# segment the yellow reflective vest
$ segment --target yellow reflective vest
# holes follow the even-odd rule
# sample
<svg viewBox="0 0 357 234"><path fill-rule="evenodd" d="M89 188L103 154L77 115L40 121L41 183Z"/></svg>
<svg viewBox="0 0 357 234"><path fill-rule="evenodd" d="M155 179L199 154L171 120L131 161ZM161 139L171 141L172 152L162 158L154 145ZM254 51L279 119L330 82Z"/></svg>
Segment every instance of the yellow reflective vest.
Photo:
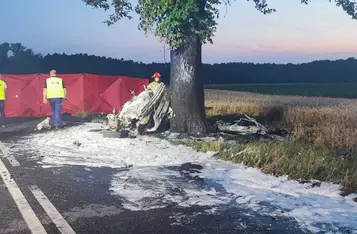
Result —
<svg viewBox="0 0 357 234"><path fill-rule="evenodd" d="M157 86L161 83L160 82L154 81L150 83L147 87L148 90L152 90Z"/></svg>
<svg viewBox="0 0 357 234"><path fill-rule="evenodd" d="M49 77L51 78L47 78L46 83L47 91L46 93L47 99L56 98L64 98L65 96L64 92L63 83L62 79L57 77Z"/></svg>
<svg viewBox="0 0 357 234"><path fill-rule="evenodd" d="M5 86L6 88L5 83L3 80L0 80L0 100L5 100L6 98L5 88L6 90Z"/></svg>

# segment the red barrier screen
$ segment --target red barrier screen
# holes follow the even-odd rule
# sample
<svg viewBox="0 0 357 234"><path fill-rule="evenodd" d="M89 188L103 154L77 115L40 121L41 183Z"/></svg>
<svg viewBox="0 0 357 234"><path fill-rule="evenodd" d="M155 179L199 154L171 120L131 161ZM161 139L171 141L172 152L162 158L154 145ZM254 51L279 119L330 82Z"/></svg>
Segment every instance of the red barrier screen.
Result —
<svg viewBox="0 0 357 234"><path fill-rule="evenodd" d="M88 74L62 74L58 76L62 78L66 86L68 95L68 100L63 102L62 112L67 112L73 114L82 112L93 113L111 113L115 106L117 113L122 107L132 96L132 90L136 95L144 90L144 85L148 86L148 79L134 78L122 76L108 76ZM51 115L51 109L49 104L43 104L42 99L42 94L45 81L48 76L47 74L15 75L9 75L3 74L2 78L7 85L7 97L5 103L5 112L7 117L42 116L47 116Z"/></svg>

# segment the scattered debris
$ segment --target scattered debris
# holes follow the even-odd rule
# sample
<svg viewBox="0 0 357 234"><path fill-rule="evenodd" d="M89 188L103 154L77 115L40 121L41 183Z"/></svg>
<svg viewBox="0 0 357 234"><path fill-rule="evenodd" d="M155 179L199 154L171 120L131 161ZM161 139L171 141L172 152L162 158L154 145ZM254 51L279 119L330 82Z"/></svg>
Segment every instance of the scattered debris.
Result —
<svg viewBox="0 0 357 234"><path fill-rule="evenodd" d="M185 163L181 165L179 170L183 172L190 172L188 173L200 172L198 171L203 169L202 165L189 163Z"/></svg>
<svg viewBox="0 0 357 234"><path fill-rule="evenodd" d="M313 188L316 187L320 187L321 185L321 181L314 180L316 181L312 181L311 187Z"/></svg>
<svg viewBox="0 0 357 234"><path fill-rule="evenodd" d="M133 164L125 164L124 168L129 168L133 167Z"/></svg>
<svg viewBox="0 0 357 234"><path fill-rule="evenodd" d="M235 124L231 124L225 123L221 121L217 121L217 127L219 131L224 132L233 133L242 135L259 134L265 135L268 131L265 127L256 121L256 120L245 115L246 118L242 118L235 122Z"/></svg>
<svg viewBox="0 0 357 234"><path fill-rule="evenodd" d="M73 144L74 145L78 147L79 147L83 144L82 143L78 141L74 141Z"/></svg>
<svg viewBox="0 0 357 234"><path fill-rule="evenodd" d="M218 151L219 152L214 152L212 155L212 157L218 159L216 158L220 158L219 157L220 152Z"/></svg>
<svg viewBox="0 0 357 234"><path fill-rule="evenodd" d="M68 127L70 126L74 126L81 123L81 120L76 119L76 117L72 117L71 115L65 113L62 117L64 117L63 118L59 127L62 128ZM38 131L45 130L50 130L54 127L51 124L51 119L50 117L46 117L45 119L36 125L36 129L34 129Z"/></svg>
<svg viewBox="0 0 357 234"><path fill-rule="evenodd" d="M51 129L50 121L50 117L47 117L47 118L38 124L37 123L36 129L40 131L41 130L46 129L50 130L48 129Z"/></svg>
<svg viewBox="0 0 357 234"><path fill-rule="evenodd" d="M245 115L245 118L240 119L233 124L228 123L221 121L217 121L216 124L217 129L221 134L232 138L232 139L236 139L236 136L245 136L240 139L258 138L257 137L261 140L287 141L292 141L291 133L285 129L279 129L274 131L270 131L263 125L257 122L255 119Z"/></svg>
<svg viewBox="0 0 357 234"><path fill-rule="evenodd" d="M136 135L134 131L128 130L120 130L118 131L106 131L102 132L102 135L106 138L136 138Z"/></svg>
<svg viewBox="0 0 357 234"><path fill-rule="evenodd" d="M118 131L119 128L118 119L117 117L115 108L113 108L113 113L108 115L107 116L109 129L114 131Z"/></svg>
<svg viewBox="0 0 357 234"><path fill-rule="evenodd" d="M317 180L300 180L299 183L302 184L311 184L312 189L313 188L316 187L320 187L321 185L321 181Z"/></svg>

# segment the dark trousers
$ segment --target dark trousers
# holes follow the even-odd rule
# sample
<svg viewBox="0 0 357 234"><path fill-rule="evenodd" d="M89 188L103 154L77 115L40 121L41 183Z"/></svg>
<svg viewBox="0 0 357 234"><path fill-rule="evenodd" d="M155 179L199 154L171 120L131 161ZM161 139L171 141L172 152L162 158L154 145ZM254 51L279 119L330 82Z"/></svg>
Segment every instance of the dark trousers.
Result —
<svg viewBox="0 0 357 234"><path fill-rule="evenodd" d="M61 116L62 102L62 98L53 98L49 99L49 100L52 111L52 115L51 124L56 127L59 127L61 123Z"/></svg>
<svg viewBox="0 0 357 234"><path fill-rule="evenodd" d="M3 124L5 119L5 100L0 100L0 116L1 114L0 119L0 123Z"/></svg>

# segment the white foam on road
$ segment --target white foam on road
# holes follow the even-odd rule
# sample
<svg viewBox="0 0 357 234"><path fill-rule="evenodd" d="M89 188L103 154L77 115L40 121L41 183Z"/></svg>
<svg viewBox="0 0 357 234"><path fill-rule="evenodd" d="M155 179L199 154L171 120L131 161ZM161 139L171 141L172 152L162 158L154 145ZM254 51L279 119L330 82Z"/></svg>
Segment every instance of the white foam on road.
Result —
<svg viewBox="0 0 357 234"><path fill-rule="evenodd" d="M172 204L182 207L200 206L211 212L227 204L234 204L239 207L243 207L264 214L279 216L292 217L300 223L302 227L306 228L313 232L322 231L343 232L345 227L357 231L357 203L351 199L357 195L352 195L345 197L339 195L339 186L326 183L322 183L320 187L313 188L308 184L300 184L296 181L289 180L285 177L278 178L263 174L259 170L225 162L214 160L211 153L199 153L192 149L182 146L175 146L164 140L147 137L141 137L134 139L104 138L99 132L88 132L88 130L101 128L100 124L88 124L61 131L44 133L30 136L19 141L17 145L10 150L14 155L24 149L36 157L43 166L81 165L87 167L105 167L119 168L132 164L133 168L126 171L120 171L113 177L111 189L112 193L124 199L123 207L132 210L143 210L159 208ZM214 181L214 186L202 186L198 183L181 179L179 172L164 167L170 165L178 165L187 162L197 162L204 167L200 176L204 177L205 181Z"/></svg>
<svg viewBox="0 0 357 234"><path fill-rule="evenodd" d="M113 179L111 189L115 194L125 198L123 205L126 209L135 210L144 210L160 208L169 205L176 204L180 207L202 206L207 214L216 209L220 209L221 205L226 205L234 203L241 208L245 208L264 215L272 215L278 217L293 217L305 228L314 232L331 230L335 233L343 227L357 231L357 204L352 199L352 195L345 198L339 195L339 186L326 183L322 183L320 187L311 188L311 184L300 184L296 181L289 180L285 177L278 178L266 175L255 169L223 162L206 161L201 164L204 168L198 175L204 179L206 186L202 186L202 183L192 181L186 182L174 179L180 178L179 172L163 168L134 168L128 171L119 172ZM208 186L212 181L217 184Z"/></svg>
<svg viewBox="0 0 357 234"><path fill-rule="evenodd" d="M201 161L210 158L211 154L200 153L183 146L172 147L168 142L156 138L142 137L134 139L104 138L100 132L87 132L91 129L98 129L102 125L94 124L87 124L60 131L55 131L33 135L23 139L16 144L11 150L13 154L23 150L34 153L34 158L41 158L41 164L49 166L66 165L81 165L91 167L103 167L120 168L129 165L143 166L166 165L171 165L178 164L189 161ZM77 146L79 142L81 146Z"/></svg>
<svg viewBox="0 0 357 234"><path fill-rule="evenodd" d="M203 173L206 178L210 178L216 180L225 187L226 191L237 196L235 201L239 204L245 207L250 208L262 214L270 215L294 217L302 226L313 232L332 230L336 232L343 227L347 227L353 230L357 231L357 203L351 199L356 196L356 194L345 197L339 195L340 190L338 185L334 185L326 183L322 183L320 187L316 187L312 188L311 184L301 184L296 181L287 179L287 177L277 177L266 175L256 169L247 167L240 165L234 165L227 163L210 163L205 165Z"/></svg>
<svg viewBox="0 0 357 234"><path fill-rule="evenodd" d="M206 207L207 212L209 212L218 205L230 203L231 199L221 195L213 188L203 187L192 179L188 181L180 176L179 172L177 171L161 167L135 167L127 171L123 171L116 174L112 181L111 191L116 195L122 196L125 200L123 204L124 208L131 210L147 210L165 207L172 204L179 204L180 207L184 207L199 206Z"/></svg>

